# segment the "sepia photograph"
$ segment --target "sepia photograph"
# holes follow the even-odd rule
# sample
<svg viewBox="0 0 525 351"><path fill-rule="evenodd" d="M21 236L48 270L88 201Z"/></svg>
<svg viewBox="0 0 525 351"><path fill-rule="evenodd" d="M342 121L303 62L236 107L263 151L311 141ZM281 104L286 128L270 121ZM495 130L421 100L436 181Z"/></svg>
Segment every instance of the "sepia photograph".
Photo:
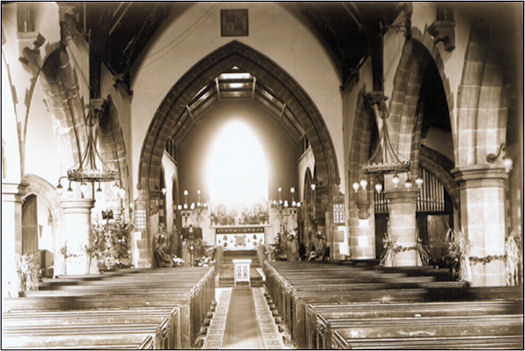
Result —
<svg viewBox="0 0 525 351"><path fill-rule="evenodd" d="M396 1L311 2L205 1L1 1L2 66L2 221L2 292L1 349L280 349L524 349L523 262L524 2Z"/></svg>

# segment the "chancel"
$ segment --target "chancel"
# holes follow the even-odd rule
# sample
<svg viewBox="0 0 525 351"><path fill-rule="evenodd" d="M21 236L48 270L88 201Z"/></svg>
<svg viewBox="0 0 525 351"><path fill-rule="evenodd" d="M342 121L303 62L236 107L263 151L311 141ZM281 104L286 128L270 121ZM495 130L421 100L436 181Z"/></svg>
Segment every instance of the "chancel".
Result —
<svg viewBox="0 0 525 351"><path fill-rule="evenodd" d="M2 2L2 348L31 349L523 349L523 3L399 2L34 2Z"/></svg>

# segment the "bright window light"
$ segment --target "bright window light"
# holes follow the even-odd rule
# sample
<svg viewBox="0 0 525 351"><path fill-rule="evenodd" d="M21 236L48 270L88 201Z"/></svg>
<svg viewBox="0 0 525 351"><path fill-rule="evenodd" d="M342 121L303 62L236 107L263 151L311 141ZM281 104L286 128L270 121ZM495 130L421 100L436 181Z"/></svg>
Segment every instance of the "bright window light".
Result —
<svg viewBox="0 0 525 351"><path fill-rule="evenodd" d="M245 85L242 83L229 83L229 87L232 89L238 89L243 87Z"/></svg>
<svg viewBox="0 0 525 351"><path fill-rule="evenodd" d="M211 146L205 168L206 179L211 202L215 204L224 204L228 206L232 206L244 204L249 205L268 200L268 172L267 163L261 146L256 136L244 122L234 121L225 126L219 133Z"/></svg>
<svg viewBox="0 0 525 351"><path fill-rule="evenodd" d="M251 74L249 73L224 73L219 76L220 79L228 80L239 79L247 79L251 78Z"/></svg>

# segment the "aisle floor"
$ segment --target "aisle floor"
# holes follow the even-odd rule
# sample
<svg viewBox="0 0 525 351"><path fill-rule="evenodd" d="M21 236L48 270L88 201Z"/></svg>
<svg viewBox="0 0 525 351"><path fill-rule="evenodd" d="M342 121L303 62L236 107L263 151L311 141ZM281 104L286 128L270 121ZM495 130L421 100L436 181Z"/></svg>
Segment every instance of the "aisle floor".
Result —
<svg viewBox="0 0 525 351"><path fill-rule="evenodd" d="M282 341L282 336L278 330L263 294L263 288L237 287L235 288L220 288L216 289L217 306L206 337L203 349L282 349L286 348Z"/></svg>

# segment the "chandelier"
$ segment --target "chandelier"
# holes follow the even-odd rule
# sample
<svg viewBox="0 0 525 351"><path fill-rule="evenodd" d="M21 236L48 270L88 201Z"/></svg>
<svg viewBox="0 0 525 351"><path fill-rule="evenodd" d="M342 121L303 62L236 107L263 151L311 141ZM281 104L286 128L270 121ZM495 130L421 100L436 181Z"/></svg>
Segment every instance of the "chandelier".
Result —
<svg viewBox="0 0 525 351"><path fill-rule="evenodd" d="M87 136L87 143L83 153L78 164L77 164L67 171L67 176L61 176L58 181L57 190L60 195L63 191L63 187L60 180L67 178L69 182L67 191L71 194L73 190L71 186L71 182L79 182L82 196L83 198L88 190L88 183L98 184L97 192L102 192L101 183L106 182L115 181L112 187L113 191L122 197L125 195L125 190L118 185L117 172L109 167L102 159L96 147L97 137L96 129L101 115L104 111L104 99L92 99L88 107L89 111L86 117L86 123L88 131ZM102 169L97 168L97 158L102 167Z"/></svg>
<svg viewBox="0 0 525 351"><path fill-rule="evenodd" d="M400 174L406 173L404 186L407 190L413 187L413 180L410 173L410 161L402 161L398 154L392 145L388 131L386 119L390 116L385 102L387 98L384 96L382 91L374 91L366 95L366 97L373 111L378 126L380 141L367 163L362 169L363 176L359 182L353 182L352 187L357 194L357 198L356 203L359 209L359 216L362 220L368 218L368 212L369 202L367 192L368 182L367 178L371 177L375 183L374 187L377 193L382 193L386 175L393 175L391 179L394 189L399 188L400 178ZM418 188L422 187L423 179L419 176L414 180Z"/></svg>
<svg viewBox="0 0 525 351"><path fill-rule="evenodd" d="M278 200L274 199L271 203L272 208L275 208L281 211L282 209L290 207L294 208L297 207L297 208L301 207L301 203L299 201L295 202L295 188L293 187L290 188L290 191L292 199L290 203L286 200L282 201L282 187L278 187Z"/></svg>
<svg viewBox="0 0 525 351"><path fill-rule="evenodd" d="M185 210L195 210L199 213L205 209L208 208L208 204L204 201L205 202L201 202L201 190L197 188L197 202L192 202L191 205L188 205L188 194L189 196L188 190L184 190L183 195L184 193L184 203L183 205L179 204L177 207L178 211Z"/></svg>

